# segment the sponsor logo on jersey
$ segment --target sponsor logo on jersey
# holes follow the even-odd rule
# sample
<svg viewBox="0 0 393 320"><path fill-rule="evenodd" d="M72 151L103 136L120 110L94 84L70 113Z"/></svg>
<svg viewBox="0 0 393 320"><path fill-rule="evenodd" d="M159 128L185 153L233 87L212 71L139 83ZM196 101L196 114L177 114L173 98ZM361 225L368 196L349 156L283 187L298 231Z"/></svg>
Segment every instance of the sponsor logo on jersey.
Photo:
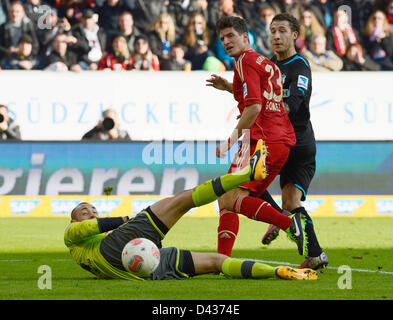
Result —
<svg viewBox="0 0 393 320"><path fill-rule="evenodd" d="M393 198L392 200L386 199L376 199L376 203L377 213L382 214L393 214Z"/></svg>
<svg viewBox="0 0 393 320"><path fill-rule="evenodd" d="M261 65L261 64L265 59L265 57L261 56L260 56L256 59L256 63L260 65Z"/></svg>
<svg viewBox="0 0 393 320"><path fill-rule="evenodd" d="M24 200L10 200L10 208L11 214L28 214L36 208L41 202L41 200L36 200L26 199Z"/></svg>
<svg viewBox="0 0 393 320"><path fill-rule="evenodd" d="M297 86L301 88L303 88L307 90L308 88L308 84L309 80L306 76L300 75L299 74L298 79Z"/></svg>
<svg viewBox="0 0 393 320"><path fill-rule="evenodd" d="M112 200L102 199L95 199L97 200L92 200L91 203L97 210L99 214L109 214L111 213L121 204L122 200L116 200L110 199Z"/></svg>
<svg viewBox="0 0 393 320"><path fill-rule="evenodd" d="M79 199L54 199L50 200L50 205L52 214L70 214L71 212L79 203L83 202L83 200Z"/></svg>
<svg viewBox="0 0 393 320"><path fill-rule="evenodd" d="M246 97L248 93L247 89L247 85L245 82L243 85L243 98L245 98Z"/></svg>
<svg viewBox="0 0 393 320"><path fill-rule="evenodd" d="M334 201L334 208L336 213L339 214L351 214L355 212L364 202L364 200L362 199L339 199L335 200Z"/></svg>

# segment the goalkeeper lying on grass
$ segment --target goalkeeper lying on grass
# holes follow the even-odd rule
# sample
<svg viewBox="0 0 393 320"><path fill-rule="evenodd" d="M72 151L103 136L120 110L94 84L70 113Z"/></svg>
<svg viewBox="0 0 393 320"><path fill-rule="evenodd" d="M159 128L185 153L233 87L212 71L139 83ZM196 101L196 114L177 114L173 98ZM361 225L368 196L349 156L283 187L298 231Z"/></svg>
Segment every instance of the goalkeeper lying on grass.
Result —
<svg viewBox="0 0 393 320"><path fill-rule="evenodd" d="M67 228L64 235L65 244L69 249L72 257L81 267L91 272L99 278L128 279L133 280L142 279L125 270L121 260L122 249L132 238L146 238L154 242L160 249L161 260L158 268L151 274L143 279L149 280L184 279L198 275L210 273L222 273L227 276L235 278L249 278L260 279L274 277L290 280L314 280L318 278L317 273L311 269L296 269L285 266L275 267L254 261L231 258L225 255L214 253L193 252L174 248L161 248L161 241L172 226L188 211L192 208L201 206L216 200L224 193L246 182L253 180L262 180L266 175L265 167L266 149L257 148L247 166L243 169L235 173L228 174L206 182L192 189L180 192L174 196L161 200L142 211L133 218L124 217L114 218L100 218L94 206L85 202L79 204L71 211L71 223ZM298 242L299 227L303 238L300 240L305 242L304 224L294 226L300 217L296 217L287 232L290 239Z"/></svg>

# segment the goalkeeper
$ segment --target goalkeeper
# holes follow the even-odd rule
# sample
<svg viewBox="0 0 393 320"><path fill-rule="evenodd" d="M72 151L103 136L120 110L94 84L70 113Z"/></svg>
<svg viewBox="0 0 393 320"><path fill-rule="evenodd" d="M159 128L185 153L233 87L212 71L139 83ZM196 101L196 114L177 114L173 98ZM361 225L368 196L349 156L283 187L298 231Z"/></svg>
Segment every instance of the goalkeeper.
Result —
<svg viewBox="0 0 393 320"><path fill-rule="evenodd" d="M296 269L284 266L276 267L249 260L234 259L222 254L195 252L173 248L162 248L161 242L171 227L191 208L201 206L216 200L224 193L246 182L253 180L262 180L265 176L265 164L266 152L262 149L257 147L247 166L239 172L228 174L206 182L192 189L180 192L174 196L161 200L139 213L133 218L124 217L112 218L100 218L94 206L85 202L79 204L71 211L71 223L66 229L64 236L64 241L75 261L82 267L100 278L127 279L131 280L142 279L125 270L121 261L121 255L124 247L132 238L146 238L154 242L160 249L161 258L158 268L151 274L143 279L151 280L184 279L205 273L222 273L229 277L242 278L262 278L277 277L290 280L314 280L318 277L316 272L311 269ZM296 240L295 234L299 232L304 233L304 223L297 225L298 220L294 217L291 226L287 231L288 235L291 239Z"/></svg>

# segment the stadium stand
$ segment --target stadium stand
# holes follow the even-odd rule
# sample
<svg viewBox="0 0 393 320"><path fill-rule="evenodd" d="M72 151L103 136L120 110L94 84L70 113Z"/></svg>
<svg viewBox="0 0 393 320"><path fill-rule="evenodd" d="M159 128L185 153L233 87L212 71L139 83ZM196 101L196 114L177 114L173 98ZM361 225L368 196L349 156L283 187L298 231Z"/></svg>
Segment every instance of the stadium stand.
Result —
<svg viewBox="0 0 393 320"><path fill-rule="evenodd" d="M349 51L356 43L359 50L363 52L368 64L377 65L373 70L393 70L393 0L387 0L218 0L20 0L14 1L0 0L0 67L4 70L16 69L33 70L44 70L48 65L53 49L52 43L58 33L64 33L68 49L75 58L80 68L70 68L67 64L54 70L98 70L99 58L104 59L114 52L112 42L119 35L124 36L129 44L130 56L134 56L134 42L136 36L146 36L153 53L159 57L161 70L170 70L169 65L171 46L181 44L185 51L186 60L193 62L192 70L200 70L210 65L200 59L220 58L226 70L232 70L233 65L224 60L218 51L220 47L214 27L216 20L223 15L237 14L248 20L251 38L255 38L254 49L259 50L262 29L265 43L269 36L268 26L263 26L263 19L258 19L259 8L269 6L276 13L287 11L298 17L302 27L300 36L297 42L297 48L300 53L311 52L310 41L313 35L321 35L326 37L326 49L345 61L350 55ZM24 54L20 43L28 43L32 47L27 58ZM203 29L193 27L195 17L201 17L204 25ZM168 29L163 23L169 20L172 29L169 35L162 30ZM370 68L359 66L350 70L370 70ZM196 44L190 49L190 38L196 40ZM204 48L203 55L195 47ZM349 69L344 66L343 71ZM26 60L30 62L19 63Z"/></svg>

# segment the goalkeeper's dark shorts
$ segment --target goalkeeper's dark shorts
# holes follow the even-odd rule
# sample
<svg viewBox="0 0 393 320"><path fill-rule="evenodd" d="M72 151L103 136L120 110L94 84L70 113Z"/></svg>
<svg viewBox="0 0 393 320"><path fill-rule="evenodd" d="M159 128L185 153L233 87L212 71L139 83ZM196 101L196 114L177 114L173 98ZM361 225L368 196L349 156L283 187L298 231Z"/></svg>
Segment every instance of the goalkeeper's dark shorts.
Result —
<svg viewBox="0 0 393 320"><path fill-rule="evenodd" d="M281 190L286 184L290 183L294 184L296 187L302 191L302 196L301 201L305 201L309 186L313 177L315 173L316 165L315 159L316 155L316 143L306 145L302 146L295 146L290 152L287 160L285 164L280 173L280 184Z"/></svg>
<svg viewBox="0 0 393 320"><path fill-rule="evenodd" d="M194 265L191 252L187 250L182 250L174 247L168 248L162 248L161 242L168 231L167 227L163 224L151 210L150 207L142 211L130 220L111 232L101 243L100 251L103 257L113 266L125 272L121 259L122 251L125 245L131 240L135 238L147 238L157 245L160 251L160 261L159 265L155 271L144 279L151 280L185 279L195 275Z"/></svg>

